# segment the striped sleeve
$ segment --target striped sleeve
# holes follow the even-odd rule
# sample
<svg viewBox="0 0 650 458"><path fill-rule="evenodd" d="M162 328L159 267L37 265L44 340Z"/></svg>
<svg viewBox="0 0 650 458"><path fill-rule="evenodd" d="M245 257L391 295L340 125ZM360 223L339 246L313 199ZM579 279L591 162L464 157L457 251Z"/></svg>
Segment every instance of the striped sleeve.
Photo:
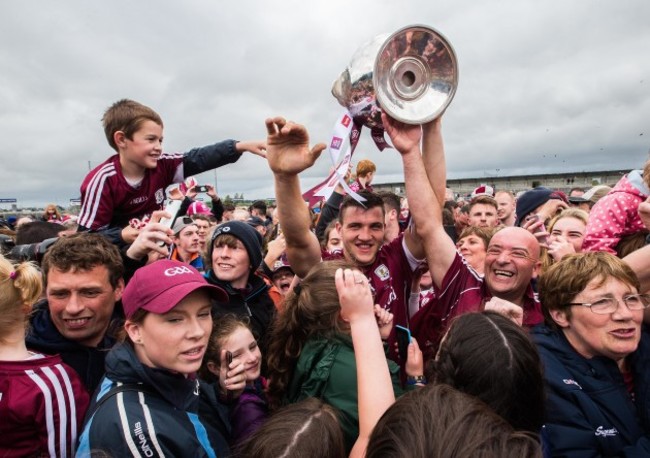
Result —
<svg viewBox="0 0 650 458"><path fill-rule="evenodd" d="M132 391L124 391L116 394L106 401L87 423L81 437L79 449L77 456L89 456L92 451L100 450L116 456L151 457L166 457L165 448L159 444L157 426L154 422L148 405L145 401L145 393ZM98 398L104 395L100 393Z"/></svg>
<svg viewBox="0 0 650 458"><path fill-rule="evenodd" d="M26 375L30 378L34 385L33 389L37 394L37 405L38 413L37 418L43 419L35 424L39 430L38 438L42 442L40 450L46 451L49 457L63 457L74 456L79 423L88 404L88 397L77 379L71 380L71 375L66 368L60 364L55 365L25 370Z"/></svg>
<svg viewBox="0 0 650 458"><path fill-rule="evenodd" d="M91 172L84 181L81 188L81 196L82 202L78 220L79 225L92 230L98 230L108 225L111 219L113 211L112 206L112 199L110 195L110 187L107 182L109 179L117 174L114 162L110 161L99 168Z"/></svg>

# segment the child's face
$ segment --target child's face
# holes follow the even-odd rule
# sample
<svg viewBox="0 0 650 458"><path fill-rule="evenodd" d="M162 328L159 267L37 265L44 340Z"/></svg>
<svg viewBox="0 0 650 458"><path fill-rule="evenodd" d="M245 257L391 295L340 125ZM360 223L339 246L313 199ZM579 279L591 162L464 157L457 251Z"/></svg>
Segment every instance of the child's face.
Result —
<svg viewBox="0 0 650 458"><path fill-rule="evenodd" d="M118 142L118 146L120 151L121 159L144 169L152 169L157 166L157 162L162 153L163 127L149 119L142 124L141 128L133 134L133 139L124 138L123 141Z"/></svg>
<svg viewBox="0 0 650 458"><path fill-rule="evenodd" d="M233 354L233 362L240 362L244 364L246 377L247 382L252 382L260 377L261 359L261 353L256 341L250 330L246 327L240 326L223 341L222 349L229 351Z"/></svg>

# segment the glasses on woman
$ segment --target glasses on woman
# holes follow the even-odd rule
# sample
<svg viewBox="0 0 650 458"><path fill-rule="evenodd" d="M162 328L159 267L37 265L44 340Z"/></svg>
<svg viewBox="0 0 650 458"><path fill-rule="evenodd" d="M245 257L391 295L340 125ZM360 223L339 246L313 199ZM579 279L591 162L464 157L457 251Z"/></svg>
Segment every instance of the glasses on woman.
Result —
<svg viewBox="0 0 650 458"><path fill-rule="evenodd" d="M609 314L614 312L618 309L619 300L613 297L605 297L590 303L567 303L566 306L582 306L589 307L593 313L600 314ZM643 294L631 294L623 297L623 301L630 311L636 311L646 309L650 304L650 296Z"/></svg>

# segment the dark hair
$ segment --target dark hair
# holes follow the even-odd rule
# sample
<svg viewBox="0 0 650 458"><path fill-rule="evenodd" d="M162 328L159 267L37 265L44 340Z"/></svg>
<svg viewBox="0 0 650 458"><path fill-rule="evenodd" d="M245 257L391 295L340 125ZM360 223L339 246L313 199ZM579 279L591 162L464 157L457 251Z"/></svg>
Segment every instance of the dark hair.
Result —
<svg viewBox="0 0 650 458"><path fill-rule="evenodd" d="M384 413L371 433L366 453L366 458L444 458L461 457L484 458L522 457L542 457L541 448L537 440L532 435L514 431L511 426L475 397L465 394L445 385L431 385L409 392L402 396Z"/></svg>
<svg viewBox="0 0 650 458"><path fill-rule="evenodd" d="M279 410L274 414L234 452L234 457L249 458L300 458L304 457L315 458L347 458L342 431L334 408L316 398L308 398L300 402L289 405Z"/></svg>
<svg viewBox="0 0 650 458"><path fill-rule="evenodd" d="M399 214L401 207L401 203L400 199L398 195L392 192L388 191L380 191L376 193L381 197L385 207L389 210L395 210Z"/></svg>
<svg viewBox="0 0 650 458"><path fill-rule="evenodd" d="M266 215L267 211L267 203L261 200L256 200L250 205L249 210L251 213L253 209L257 209L262 215Z"/></svg>
<svg viewBox="0 0 650 458"><path fill-rule="evenodd" d="M443 226L444 225L448 226L452 226L455 224L455 220L452 211L446 208L443 208L442 213Z"/></svg>
<svg viewBox="0 0 650 458"><path fill-rule="evenodd" d="M291 380L296 363L306 342L312 338L329 338L346 330L347 326L340 318L340 304L334 278L337 268L351 268L350 264L344 261L324 261L314 266L296 289L289 292L285 298L283 312L276 315L271 327L268 340L270 342L267 353L269 382L268 389L269 406L276 408L282 404L284 395Z"/></svg>
<svg viewBox="0 0 650 458"><path fill-rule="evenodd" d="M629 254L645 246L647 237L650 232L646 228L639 231L622 237L621 238L615 248L617 256L622 259Z"/></svg>
<svg viewBox="0 0 650 458"><path fill-rule="evenodd" d="M544 385L541 361L536 348L522 328L506 317L496 312L485 311L478 313L466 313L454 319L439 348L438 354L427 375L437 383L447 384L461 391L477 397L487 404L515 428L536 433L540 431L544 420Z"/></svg>
<svg viewBox="0 0 650 458"><path fill-rule="evenodd" d="M248 317L240 317L233 314L226 314L213 321L213 326L201 367L199 370L199 376L203 379L209 382L217 382L217 377L208 368L208 362L214 362L218 367L221 363L221 353L223 340L232 334L236 330L241 327L247 329L252 332Z"/></svg>
<svg viewBox="0 0 650 458"><path fill-rule="evenodd" d="M63 272L74 271L88 271L98 266L105 266L108 271L110 284L113 288L117 287L119 280L123 277L124 269L122 257L117 247L111 243L104 237L95 233L77 233L66 237L59 238L49 249L45 255L41 264L46 284L47 284L47 276L51 268L55 268Z"/></svg>
<svg viewBox="0 0 650 458"><path fill-rule="evenodd" d="M612 278L634 287L638 292L640 288L640 283L634 271L623 261L614 255L604 252L584 252L566 256L560 261L552 265L539 278L538 288L540 301L543 305L542 309L545 319L545 325L557 330L557 326L548 311L555 310L563 310L566 314L567 318L571 318L571 307L566 305L573 301L575 297L583 291L592 280L599 279L602 284Z"/></svg>
<svg viewBox="0 0 650 458"><path fill-rule="evenodd" d="M456 202L454 201L445 201L443 207L443 211L446 209L453 213L453 212L458 206Z"/></svg>
<svg viewBox="0 0 650 458"><path fill-rule="evenodd" d="M339 222L343 225L343 218L346 209L350 207L360 208L366 210L378 207L382 209L382 214L385 214L384 203L381 197L376 193L365 190L360 190L357 194L366 200L362 202L357 201L352 195L346 195L341 202L339 213Z"/></svg>
<svg viewBox="0 0 650 458"><path fill-rule="evenodd" d="M127 138L132 140L134 133L138 131L144 122L148 121L152 121L162 127L163 123L161 118L155 111L148 107L132 100L127 99L123 99L116 102L106 110L102 118L104 130L108 143L114 150L119 151L114 139L114 134L121 130Z"/></svg>
<svg viewBox="0 0 650 458"><path fill-rule="evenodd" d="M36 221L32 222L21 224L16 230L15 241L16 245L39 243L50 238L58 237L60 232L66 230L66 227L61 224L43 221Z"/></svg>

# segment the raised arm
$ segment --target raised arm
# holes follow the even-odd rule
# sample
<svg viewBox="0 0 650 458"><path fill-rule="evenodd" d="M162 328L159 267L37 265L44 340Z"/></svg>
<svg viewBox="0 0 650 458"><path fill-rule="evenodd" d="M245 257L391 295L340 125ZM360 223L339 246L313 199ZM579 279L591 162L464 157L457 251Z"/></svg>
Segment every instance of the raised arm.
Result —
<svg viewBox="0 0 650 458"><path fill-rule="evenodd" d="M407 196L412 217L415 222L416 231L422 240L427 260L434 284L440 286L456 255L456 247L445 231L442 219L442 202L444 198L446 175L444 153L440 121L436 120L424 126L424 155L420 154L419 148L412 148L405 150L396 147L402 155ZM400 123L385 117L384 124L389 132ZM430 184L430 178L436 180L435 184ZM433 190L440 190L438 194Z"/></svg>
<svg viewBox="0 0 650 458"><path fill-rule="evenodd" d="M374 315L372 297L368 281L361 272L348 269L338 269L335 275L336 286L341 306L341 317L350 324L352 341L354 348L357 377L359 423L359 435L349 457L364 457L369 437L374 427L383 414L395 401L392 382L378 326Z"/></svg>
<svg viewBox="0 0 650 458"><path fill-rule="evenodd" d="M382 113L382 120L393 145L403 157L414 155L420 158L420 142L422 135L422 128L418 125L409 125L391 119L384 113ZM411 254L418 259L424 259L425 253L422 240L413 228L409 227L404 234L404 240Z"/></svg>
<svg viewBox="0 0 650 458"><path fill-rule="evenodd" d="M277 203L278 217L285 237L287 257L295 273L300 277L304 277L313 265L321 260L320 245L315 235L310 229L311 220L308 209L302 197L298 174L312 166L326 146L321 143L309 149L309 136L305 127L292 122L288 122L283 118L277 117L266 120L267 134L267 159L270 167L274 174L275 192Z"/></svg>

